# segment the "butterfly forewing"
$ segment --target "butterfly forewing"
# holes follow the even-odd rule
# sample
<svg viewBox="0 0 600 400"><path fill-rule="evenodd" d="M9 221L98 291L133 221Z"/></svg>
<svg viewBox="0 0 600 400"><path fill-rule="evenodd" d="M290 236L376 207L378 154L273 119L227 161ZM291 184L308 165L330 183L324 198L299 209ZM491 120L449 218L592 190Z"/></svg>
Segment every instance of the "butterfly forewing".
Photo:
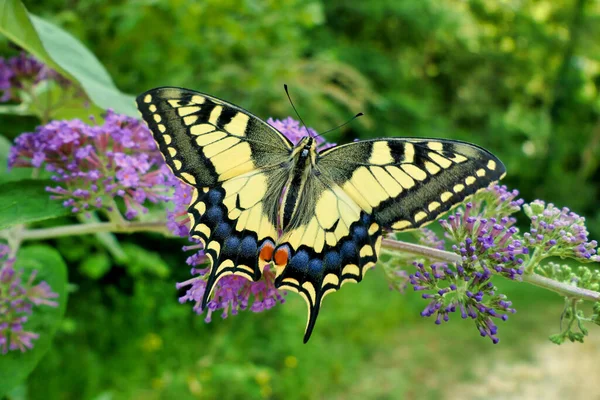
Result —
<svg viewBox="0 0 600 400"><path fill-rule="evenodd" d="M465 142L447 140L412 138L361 141L333 148L322 153L318 165L321 172L332 179L338 185L364 210L373 215L376 221L382 228L398 231L418 228L434 220L470 195L496 181L504 175L505 169L502 163L493 155L484 149Z"/></svg>
<svg viewBox="0 0 600 400"><path fill-rule="evenodd" d="M217 98L189 90L170 87L152 89L137 98L138 108L152 132L161 152L174 173L185 182L198 187L211 187L230 178L258 169L274 165L287 159L292 146L286 138L266 123L244 110Z"/></svg>

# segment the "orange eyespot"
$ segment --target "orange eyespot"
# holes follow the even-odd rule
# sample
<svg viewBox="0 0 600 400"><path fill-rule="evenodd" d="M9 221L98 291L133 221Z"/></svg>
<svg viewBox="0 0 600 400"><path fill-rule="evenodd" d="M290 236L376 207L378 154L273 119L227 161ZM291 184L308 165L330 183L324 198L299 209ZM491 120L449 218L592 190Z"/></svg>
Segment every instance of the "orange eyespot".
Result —
<svg viewBox="0 0 600 400"><path fill-rule="evenodd" d="M260 259L266 262L270 262L272 259L274 251L274 246L273 244L269 242L265 242L261 247L260 251L259 256Z"/></svg>
<svg viewBox="0 0 600 400"><path fill-rule="evenodd" d="M289 250L287 246L285 246L277 249L274 256L274 260L276 265L279 266L283 266L287 264L289 257Z"/></svg>

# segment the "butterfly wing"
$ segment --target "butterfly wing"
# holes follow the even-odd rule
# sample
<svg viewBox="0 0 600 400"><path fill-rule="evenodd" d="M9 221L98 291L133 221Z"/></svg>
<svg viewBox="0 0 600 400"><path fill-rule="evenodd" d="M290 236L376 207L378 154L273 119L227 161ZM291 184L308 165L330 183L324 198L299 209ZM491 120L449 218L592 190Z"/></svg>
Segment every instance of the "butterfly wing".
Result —
<svg viewBox="0 0 600 400"><path fill-rule="evenodd" d="M252 114L236 106L214 97L190 90L172 87L164 87L151 90L137 97L138 108L149 127L167 164L176 176L184 182L194 187L192 198L188 211L191 221L190 234L202 242L212 266L202 304L204 308L216 283L221 277L231 274L241 275L253 280L259 280L262 272L257 259L258 248L265 243L274 243L277 234L275 228L277 203L286 178L285 171L280 165L288 161L292 145L282 134Z"/></svg>
<svg viewBox="0 0 600 400"><path fill-rule="evenodd" d="M366 271L375 265L382 238L382 231L372 215L361 209L339 186L322 174L307 181L303 195L299 200L298 211L281 238L275 253L275 259L277 265L279 252L283 251L286 255L284 263L276 266L275 287L295 291L303 297L308 307L308 315L304 338L304 343L308 341L314 327L324 296L339 289L344 283L361 281Z"/></svg>
<svg viewBox="0 0 600 400"><path fill-rule="evenodd" d="M307 301L309 314L304 340L308 340L315 323L324 296L339 289L344 282L360 282L366 271L376 263L384 230L400 231L419 227L435 219L474 192L501 178L505 171L501 161L482 148L463 142L428 139L383 139L356 142L329 149L319 154L317 161L317 173L307 186L297 209L303 210L282 237L280 248L288 250L287 264L277 272L276 286L296 291Z"/></svg>
<svg viewBox="0 0 600 400"><path fill-rule="evenodd" d="M475 145L459 141L413 138L371 140L352 143L327 150L320 154L319 163L320 170L337 184L366 212L373 215L376 221L382 228L397 231L402 231L420 227L434 220L470 195L503 177L505 173L505 167L499 159L484 149Z"/></svg>

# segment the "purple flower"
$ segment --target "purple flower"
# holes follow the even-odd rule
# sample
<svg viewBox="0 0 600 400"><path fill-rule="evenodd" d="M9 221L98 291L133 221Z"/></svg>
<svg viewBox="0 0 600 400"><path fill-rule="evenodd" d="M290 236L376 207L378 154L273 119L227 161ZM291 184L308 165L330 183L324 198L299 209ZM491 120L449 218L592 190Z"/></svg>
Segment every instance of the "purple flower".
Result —
<svg viewBox="0 0 600 400"><path fill-rule="evenodd" d="M192 187L178 180L174 180L172 183L173 187L173 193L171 201L172 207L167 212L167 226L171 232L180 237L185 237L189 235L190 227L189 225L190 221L187 211L191 200L193 188Z"/></svg>
<svg viewBox="0 0 600 400"><path fill-rule="evenodd" d="M388 285L390 290L395 290L403 294L405 293L407 288L410 281L410 276L407 271L403 269L393 268L386 268L386 265L384 263L384 271L388 280Z"/></svg>
<svg viewBox="0 0 600 400"><path fill-rule="evenodd" d="M8 59L0 58L0 102L5 102L10 100L19 101L20 97L16 90L26 88L30 85L34 85L47 80L53 80L64 86L68 85L69 81L60 75L60 74L26 53L22 52L17 56Z"/></svg>
<svg viewBox="0 0 600 400"><path fill-rule="evenodd" d="M10 68L7 63L3 58L0 58L0 102L6 102L11 99L11 95L10 90L12 86L12 80L14 76L14 72Z"/></svg>
<svg viewBox="0 0 600 400"><path fill-rule="evenodd" d="M49 285L44 281L34 284L37 275L37 271L32 272L26 282L22 281L24 271L15 271L14 266L15 259L8 257L9 246L0 244L0 351L5 355L8 351L19 350L23 352L33 347L33 341L40 336L36 333L25 331L24 327L35 306L44 305L54 307L59 305L54 299L59 296L52 291Z"/></svg>
<svg viewBox="0 0 600 400"><path fill-rule="evenodd" d="M479 270L489 268L511 279L515 279L524 273L522 265L524 261L521 255L529 254L529 250L518 236L518 229L513 226L516 219L504 216L499 219L494 217L484 218L480 215L472 215L472 211L477 208L471 203L466 203L464 212L458 212L449 216L444 220L440 220L441 225L451 237L455 238L458 244L451 246L453 250L462 257L463 263L468 265L472 268Z"/></svg>
<svg viewBox="0 0 600 400"><path fill-rule="evenodd" d="M600 257L597 254L597 244L595 240L589 241L587 229L585 225L585 218L571 211L567 207L561 208L556 207L551 203L547 204L539 199L523 207L531 222L530 231L524 234L524 239L527 244L540 250L542 257L549 257L554 256L575 258L581 261L600 261Z"/></svg>
<svg viewBox="0 0 600 400"><path fill-rule="evenodd" d="M473 205L475 208L472 212L475 214L480 214L485 217L498 217L496 218L507 217L516 212L520 211L525 201L516 197L519 195L518 189L510 191L506 186L495 184L487 188L476 194L473 201Z"/></svg>
<svg viewBox="0 0 600 400"><path fill-rule="evenodd" d="M44 167L53 174L51 178L57 185L46 189L53 194L52 198L61 200L63 204L74 212L86 211L94 209L113 210L115 197L122 199L126 207L125 216L129 219L135 218L139 213L148 211L144 205L146 201L153 203L169 200L171 188L183 185L177 181L164 162L146 125L136 119L113 113L109 110L102 125L89 125L79 120L53 121L36 129L35 133L25 133L16 138L9 156L9 166L14 167Z"/></svg>
<svg viewBox="0 0 600 400"><path fill-rule="evenodd" d="M205 309L201 309L201 300L205 292L206 282L209 272L208 268L200 269L192 268L191 273L198 276L177 284L177 288L189 287L184 295L179 299L181 303L189 301L194 303L194 311L199 314L206 312L205 322L211 322L213 312L221 310L221 317L226 319L229 314L235 315L241 310L247 310L249 305L252 312L260 312L271 308L277 304L285 302L284 296L274 287L275 272L266 266L260 281L252 282L243 277L232 275L225 276L218 281L214 288L212 296Z"/></svg>
<svg viewBox="0 0 600 400"><path fill-rule="evenodd" d="M463 265L459 265L452 268L447 263L434 263L427 267L420 263L415 262L416 272L410 276L410 281L415 291L429 291L421 296L430 302L420 314L424 317L436 316L435 323L440 324L449 321L450 314L458 311L463 319L472 318L481 335L489 337L494 344L498 343L497 330L494 319L508 320L508 313L516 312L504 295L496 294L496 288L490 280L492 273L487 268L482 271L476 271Z"/></svg>

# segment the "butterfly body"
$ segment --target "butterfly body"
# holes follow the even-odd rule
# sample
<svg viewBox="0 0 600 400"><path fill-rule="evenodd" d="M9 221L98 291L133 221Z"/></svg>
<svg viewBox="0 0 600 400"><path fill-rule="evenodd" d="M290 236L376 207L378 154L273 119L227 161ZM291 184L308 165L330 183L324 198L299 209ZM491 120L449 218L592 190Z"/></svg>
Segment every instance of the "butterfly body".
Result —
<svg viewBox="0 0 600 400"><path fill-rule="evenodd" d="M206 306L215 284L224 276L232 274L258 281L265 265L271 263L276 271L275 287L296 291L307 301L309 314L304 340L310 337L324 297L348 282L360 282L367 270L375 265L384 231L400 231L417 228L434 220L469 195L497 180L504 174L504 167L498 159L482 148L464 142L417 138L388 138L355 142L319 151L314 137L306 136L295 146L283 134L245 110L214 97L186 89L168 87L151 90L137 97L138 108L152 132L160 150L175 175L194 188L189 210L191 225L190 235L202 241L211 266L202 306Z"/></svg>

